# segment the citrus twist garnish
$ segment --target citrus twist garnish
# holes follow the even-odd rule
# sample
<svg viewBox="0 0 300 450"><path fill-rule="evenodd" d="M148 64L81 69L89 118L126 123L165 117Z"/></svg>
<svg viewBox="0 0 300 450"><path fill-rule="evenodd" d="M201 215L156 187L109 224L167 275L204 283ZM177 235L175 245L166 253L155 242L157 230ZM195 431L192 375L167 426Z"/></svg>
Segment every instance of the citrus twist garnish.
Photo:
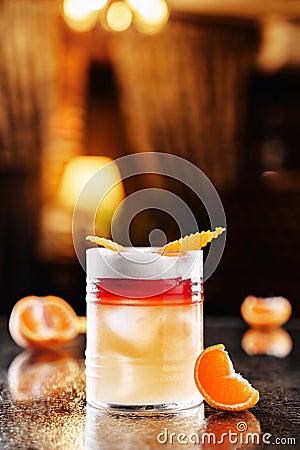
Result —
<svg viewBox="0 0 300 450"><path fill-rule="evenodd" d="M194 250L199 250L206 246L207 244L220 235L225 231L225 228L220 227L216 227L214 231L209 230L195 233L191 234L179 239L180 240L173 241L160 248L155 251L159 253L172 256L174 253ZM118 252L124 252L129 250L120 244L108 239L102 237L94 236L87 236L86 239L90 241L113 251Z"/></svg>
<svg viewBox="0 0 300 450"><path fill-rule="evenodd" d="M206 246L207 244L220 235L225 231L225 228L220 227L216 227L214 231L209 230L195 233L191 234L179 239L180 240L173 241L158 249L157 251L158 253L173 252L188 251L195 250L199 250Z"/></svg>
<svg viewBox="0 0 300 450"><path fill-rule="evenodd" d="M87 236L86 239L92 242L111 250L117 252L124 252L128 250L120 244L119 244L108 239L96 236Z"/></svg>

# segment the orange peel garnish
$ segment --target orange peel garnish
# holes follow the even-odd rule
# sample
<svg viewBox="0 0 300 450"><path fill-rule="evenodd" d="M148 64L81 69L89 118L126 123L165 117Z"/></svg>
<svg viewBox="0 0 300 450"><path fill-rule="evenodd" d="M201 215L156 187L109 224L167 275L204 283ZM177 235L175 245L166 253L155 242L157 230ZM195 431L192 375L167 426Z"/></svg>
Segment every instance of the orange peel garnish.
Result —
<svg viewBox="0 0 300 450"><path fill-rule="evenodd" d="M215 239L222 234L226 229L222 227L216 227L214 231L209 230L195 233L188 235L177 240L171 242L160 248L156 250L156 253L164 254L164 256L173 256L178 253L188 251L199 250L206 246L210 242ZM106 238L95 236L87 236L86 239L103 247L110 250L117 252L124 252L129 250L120 244Z"/></svg>
<svg viewBox="0 0 300 450"><path fill-rule="evenodd" d="M103 238L104 237L92 236L88 236L87 235L86 240L88 240L99 245L116 252L124 252L128 250L120 244L117 243L109 239Z"/></svg>
<svg viewBox="0 0 300 450"><path fill-rule="evenodd" d="M222 227L216 227L214 231L209 230L207 231L198 232L193 234L188 235L178 240L173 241L158 249L157 252L160 253L176 252L185 251L199 250L206 246L210 242L215 239L222 234L226 229Z"/></svg>

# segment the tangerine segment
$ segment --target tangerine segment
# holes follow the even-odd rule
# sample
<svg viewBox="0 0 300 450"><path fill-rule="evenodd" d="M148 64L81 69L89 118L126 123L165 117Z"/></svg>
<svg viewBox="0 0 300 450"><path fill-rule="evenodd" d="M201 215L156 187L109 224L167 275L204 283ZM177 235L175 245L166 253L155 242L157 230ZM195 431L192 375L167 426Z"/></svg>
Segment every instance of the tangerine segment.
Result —
<svg viewBox="0 0 300 450"><path fill-rule="evenodd" d="M46 348L60 345L76 337L78 333L84 331L83 319L78 317L72 307L65 301L59 297L51 296L42 297L32 296L28 296L19 300L14 306L9 321L9 330L12 338L18 345L24 348Z"/></svg>
<svg viewBox="0 0 300 450"><path fill-rule="evenodd" d="M200 354L196 361L194 371L194 377L196 385L206 402L216 408L229 411L241 411L249 408L255 405L259 399L259 392L252 387L249 382L240 375L235 372L231 361L227 353L223 344L217 344L206 349Z"/></svg>
<svg viewBox="0 0 300 450"><path fill-rule="evenodd" d="M173 241L158 249L157 251L158 253L173 252L186 251L199 250L206 246L210 242L214 239L221 235L226 229L221 227L216 227L214 231L211 230L194 233L181 238L179 240Z"/></svg>
<svg viewBox="0 0 300 450"><path fill-rule="evenodd" d="M292 308L290 303L285 297L271 297L265 298L257 297L250 295L246 297L241 306L241 314L246 323L247 323L251 326L256 327L269 328L281 326L289 319L292 313Z"/></svg>
<svg viewBox="0 0 300 450"><path fill-rule="evenodd" d="M128 250L120 244L117 243L112 241L112 240L101 237L95 236L87 236L86 239L92 242L111 250L117 252L124 252Z"/></svg>

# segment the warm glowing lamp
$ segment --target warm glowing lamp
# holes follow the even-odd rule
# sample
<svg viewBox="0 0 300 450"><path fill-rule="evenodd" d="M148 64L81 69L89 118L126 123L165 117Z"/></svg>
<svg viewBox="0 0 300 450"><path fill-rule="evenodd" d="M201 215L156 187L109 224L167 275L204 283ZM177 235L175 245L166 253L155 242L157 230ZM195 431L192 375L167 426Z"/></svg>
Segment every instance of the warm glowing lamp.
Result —
<svg viewBox="0 0 300 450"><path fill-rule="evenodd" d="M65 208L73 211L76 204L77 204L75 213L80 215L83 222L89 217L94 217L95 232L105 237L110 237L110 230L111 220L115 210L124 198L125 194L118 167L111 158L107 157L93 156L80 156L71 159L66 166L62 178L58 194L59 203ZM92 185L88 182L95 180L96 176L97 185ZM82 192L84 192L84 200L77 203L78 199L82 198ZM94 230L88 230L90 234Z"/></svg>

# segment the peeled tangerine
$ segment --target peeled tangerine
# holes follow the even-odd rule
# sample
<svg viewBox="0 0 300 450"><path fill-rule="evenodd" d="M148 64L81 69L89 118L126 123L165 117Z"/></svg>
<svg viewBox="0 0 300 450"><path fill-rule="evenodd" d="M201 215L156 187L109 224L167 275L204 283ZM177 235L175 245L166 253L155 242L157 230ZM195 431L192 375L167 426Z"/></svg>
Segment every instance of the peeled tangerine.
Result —
<svg viewBox="0 0 300 450"><path fill-rule="evenodd" d="M9 329L12 339L20 346L24 348L47 348L61 345L73 339L80 333L85 332L86 324L86 317L78 317L72 307L64 300L55 296L47 296L43 297L33 296L28 296L19 300L14 306L9 319Z"/></svg>
<svg viewBox="0 0 300 450"><path fill-rule="evenodd" d="M234 368L223 344L218 344L207 348L199 355L196 361L194 371L194 378L197 387L206 402L210 405L221 410L234 411L241 411L252 407L259 401L259 392L251 386L251 384L239 374L235 372Z"/></svg>
<svg viewBox="0 0 300 450"><path fill-rule="evenodd" d="M278 327L287 322L291 315L292 309L290 302L285 298L280 296L276 297L271 297L265 298L257 297L250 295L246 297L241 306L241 314L246 323L253 327L269 328Z"/></svg>

